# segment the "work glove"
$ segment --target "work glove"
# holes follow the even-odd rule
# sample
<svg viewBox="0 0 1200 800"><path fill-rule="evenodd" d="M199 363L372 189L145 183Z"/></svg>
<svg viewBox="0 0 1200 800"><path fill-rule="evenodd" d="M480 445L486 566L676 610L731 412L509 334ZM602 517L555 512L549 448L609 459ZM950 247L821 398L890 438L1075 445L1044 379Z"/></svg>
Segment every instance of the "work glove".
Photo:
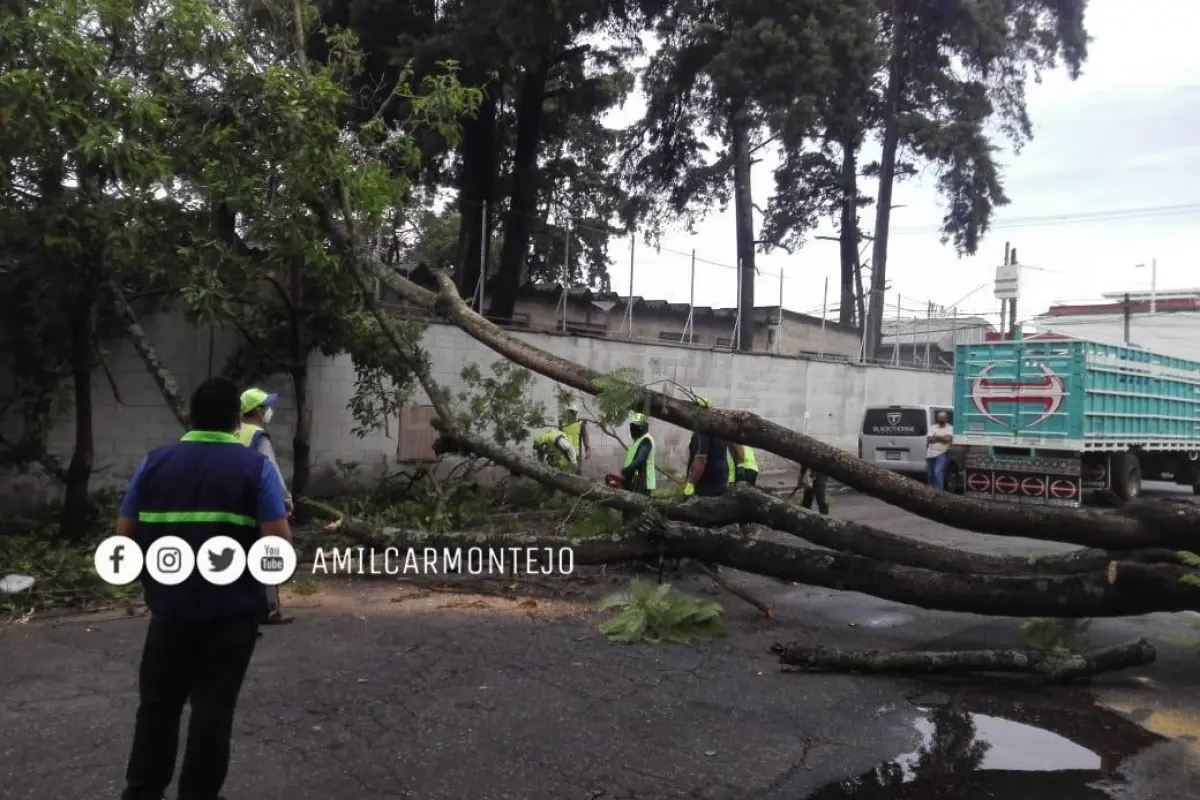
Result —
<svg viewBox="0 0 1200 800"><path fill-rule="evenodd" d="M686 497L690 497L694 495L695 489L694 485L690 482L685 484L683 491L683 495Z"/></svg>
<svg viewBox="0 0 1200 800"><path fill-rule="evenodd" d="M740 483L745 482L746 478L745 472L743 468L739 467L735 469L735 483Z"/></svg>

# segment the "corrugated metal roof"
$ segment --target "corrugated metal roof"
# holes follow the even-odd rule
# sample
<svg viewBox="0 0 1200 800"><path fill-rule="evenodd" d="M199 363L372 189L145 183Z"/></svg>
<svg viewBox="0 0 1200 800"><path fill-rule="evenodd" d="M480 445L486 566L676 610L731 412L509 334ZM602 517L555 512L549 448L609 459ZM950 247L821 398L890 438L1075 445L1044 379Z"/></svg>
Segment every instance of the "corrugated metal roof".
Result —
<svg viewBox="0 0 1200 800"><path fill-rule="evenodd" d="M884 321L881 342L882 346L898 346L929 343L937 346L946 351L951 351L956 344L984 342L987 333L995 330L994 326L983 317L937 317L933 318L919 318Z"/></svg>

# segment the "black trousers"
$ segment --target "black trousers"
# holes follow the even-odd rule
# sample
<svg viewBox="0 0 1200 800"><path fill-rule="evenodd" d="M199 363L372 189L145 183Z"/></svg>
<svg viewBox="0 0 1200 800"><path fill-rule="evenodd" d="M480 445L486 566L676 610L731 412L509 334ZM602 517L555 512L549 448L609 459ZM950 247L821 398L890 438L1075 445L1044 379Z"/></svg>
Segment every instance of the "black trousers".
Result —
<svg viewBox="0 0 1200 800"><path fill-rule="evenodd" d="M743 469L743 482L744 482L752 486L756 486L759 473L755 470Z"/></svg>
<svg viewBox="0 0 1200 800"><path fill-rule="evenodd" d="M133 745L126 773L127 786L121 800L162 800L173 775L177 756L180 723L184 703L189 701L191 710L186 747L178 784L177 800L216 800L228 773L233 720L238 696L257 641L258 621L253 617L206 622L151 617L139 672L139 701Z"/></svg>
<svg viewBox="0 0 1200 800"><path fill-rule="evenodd" d="M814 499L821 514L829 515L829 508L826 491L827 485L827 477L820 473L813 473L811 487L806 487L802 497L801 506L811 510Z"/></svg>

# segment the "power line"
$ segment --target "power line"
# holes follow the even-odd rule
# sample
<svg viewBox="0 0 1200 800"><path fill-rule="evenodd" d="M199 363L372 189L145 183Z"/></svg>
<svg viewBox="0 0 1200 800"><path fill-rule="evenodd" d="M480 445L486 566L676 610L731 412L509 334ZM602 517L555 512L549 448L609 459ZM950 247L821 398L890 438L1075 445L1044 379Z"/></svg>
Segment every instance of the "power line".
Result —
<svg viewBox="0 0 1200 800"><path fill-rule="evenodd" d="M1132 220L1186 214L1200 214L1200 201L1182 204L1136 208L1115 209L1103 211L1021 217L997 220L989 226L990 230L1006 229L1026 227L1052 227L1063 224ZM931 225L922 226L900 226L891 229L890 233L898 235L911 235L937 233L941 232L943 226Z"/></svg>

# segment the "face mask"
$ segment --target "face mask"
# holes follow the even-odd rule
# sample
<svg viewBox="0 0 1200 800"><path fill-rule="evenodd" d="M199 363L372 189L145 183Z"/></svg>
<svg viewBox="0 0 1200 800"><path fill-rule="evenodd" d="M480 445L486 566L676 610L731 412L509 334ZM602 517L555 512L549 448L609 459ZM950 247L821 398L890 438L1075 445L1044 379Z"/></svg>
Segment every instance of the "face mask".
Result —
<svg viewBox="0 0 1200 800"><path fill-rule="evenodd" d="M273 414L273 408L269 407L265 410L263 417L263 421L264 425L269 424L272 418Z"/></svg>

